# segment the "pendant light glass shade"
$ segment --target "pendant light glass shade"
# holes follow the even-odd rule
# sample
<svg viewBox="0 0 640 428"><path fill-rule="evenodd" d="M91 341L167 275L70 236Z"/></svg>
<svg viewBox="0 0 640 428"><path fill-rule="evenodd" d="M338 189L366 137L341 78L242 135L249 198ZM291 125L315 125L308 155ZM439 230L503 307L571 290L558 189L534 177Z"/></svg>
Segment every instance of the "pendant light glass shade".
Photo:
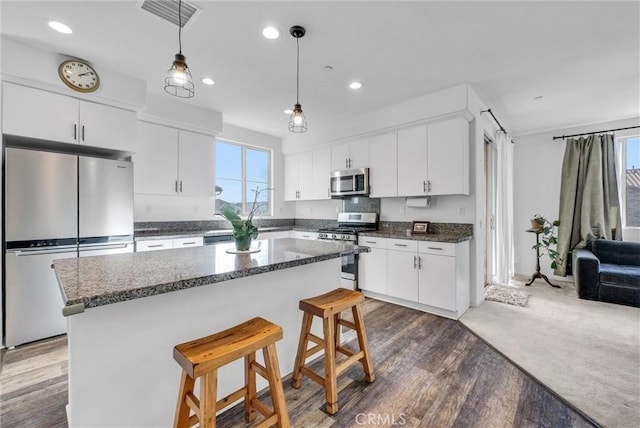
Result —
<svg viewBox="0 0 640 428"><path fill-rule="evenodd" d="M186 63L186 58L181 54L179 53L175 55L175 59L171 67L168 71L165 80L165 91L174 96L185 98L190 98L194 96L194 83L190 72Z"/></svg>
<svg viewBox="0 0 640 428"><path fill-rule="evenodd" d="M289 120L288 128L290 132L297 133L303 133L307 131L307 122L303 112L300 104L295 104L294 108Z"/></svg>
<svg viewBox="0 0 640 428"><path fill-rule="evenodd" d="M299 39L305 35L306 30L300 26L294 26L290 28L290 34L296 39L297 53L296 91L296 101L293 110L289 119L288 128L290 132L297 133L302 133L307 132L307 121L302 110L301 104L299 102Z"/></svg>
<svg viewBox="0 0 640 428"><path fill-rule="evenodd" d="M181 47L181 27L182 29L181 9L182 1L180 0L178 5L178 9L179 21L178 19L179 32L178 36L179 40L179 53L175 54L175 57L171 67L167 72L167 76L165 79L165 83L164 90L168 93L175 96L183 98L190 98L194 96L194 86L193 79L186 63L186 57L182 54Z"/></svg>

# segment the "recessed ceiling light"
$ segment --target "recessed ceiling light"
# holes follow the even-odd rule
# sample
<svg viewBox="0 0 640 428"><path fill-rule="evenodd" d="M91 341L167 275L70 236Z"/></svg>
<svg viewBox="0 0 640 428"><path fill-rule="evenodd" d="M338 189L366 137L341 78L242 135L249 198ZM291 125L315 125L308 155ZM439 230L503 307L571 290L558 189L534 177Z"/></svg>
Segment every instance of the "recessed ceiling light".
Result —
<svg viewBox="0 0 640 428"><path fill-rule="evenodd" d="M64 24L60 22L56 21L49 21L48 24L50 28L54 29L54 30L64 34L71 34L72 32L71 28Z"/></svg>
<svg viewBox="0 0 640 428"><path fill-rule="evenodd" d="M269 26L264 28L262 33L265 38L272 39L277 39L279 36L279 32L276 28L272 26Z"/></svg>
<svg viewBox="0 0 640 428"><path fill-rule="evenodd" d="M215 81L212 79L208 77L206 77L202 79L202 83L203 83L210 86L215 84Z"/></svg>
<svg viewBox="0 0 640 428"><path fill-rule="evenodd" d="M282 112L285 114L289 115L293 113L293 110L291 109L286 109Z"/></svg>
<svg viewBox="0 0 640 428"><path fill-rule="evenodd" d="M354 81L349 84L349 88L356 90L362 88L362 83L358 81Z"/></svg>

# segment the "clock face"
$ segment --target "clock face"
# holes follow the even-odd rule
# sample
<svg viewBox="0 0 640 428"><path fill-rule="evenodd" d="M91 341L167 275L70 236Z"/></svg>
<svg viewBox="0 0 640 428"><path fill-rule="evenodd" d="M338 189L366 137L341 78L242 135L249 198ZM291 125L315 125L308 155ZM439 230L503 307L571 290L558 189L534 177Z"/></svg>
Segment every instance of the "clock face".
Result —
<svg viewBox="0 0 640 428"><path fill-rule="evenodd" d="M75 90L81 92L91 92L96 90L99 86L100 82L98 74L91 66L84 62L79 60L68 60L61 63L58 69L59 76L66 85Z"/></svg>

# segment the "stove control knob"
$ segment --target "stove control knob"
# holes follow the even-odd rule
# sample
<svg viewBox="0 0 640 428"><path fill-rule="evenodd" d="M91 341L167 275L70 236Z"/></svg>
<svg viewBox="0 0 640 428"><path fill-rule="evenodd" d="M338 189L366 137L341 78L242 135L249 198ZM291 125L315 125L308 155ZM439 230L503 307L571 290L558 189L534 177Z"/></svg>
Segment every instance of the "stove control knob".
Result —
<svg viewBox="0 0 640 428"><path fill-rule="evenodd" d="M332 234L331 237L333 239L337 239L337 235L336 234Z"/></svg>

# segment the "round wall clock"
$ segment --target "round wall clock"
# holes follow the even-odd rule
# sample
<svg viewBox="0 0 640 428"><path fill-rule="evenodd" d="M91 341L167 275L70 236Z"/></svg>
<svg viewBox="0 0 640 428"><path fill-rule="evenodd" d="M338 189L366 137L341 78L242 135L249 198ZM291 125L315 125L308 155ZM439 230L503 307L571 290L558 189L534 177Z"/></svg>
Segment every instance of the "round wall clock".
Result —
<svg viewBox="0 0 640 428"><path fill-rule="evenodd" d="M62 62L58 68L58 73L61 80L69 87L74 90L81 92L92 92L99 88L100 82L99 76L92 66L81 60L71 59Z"/></svg>

